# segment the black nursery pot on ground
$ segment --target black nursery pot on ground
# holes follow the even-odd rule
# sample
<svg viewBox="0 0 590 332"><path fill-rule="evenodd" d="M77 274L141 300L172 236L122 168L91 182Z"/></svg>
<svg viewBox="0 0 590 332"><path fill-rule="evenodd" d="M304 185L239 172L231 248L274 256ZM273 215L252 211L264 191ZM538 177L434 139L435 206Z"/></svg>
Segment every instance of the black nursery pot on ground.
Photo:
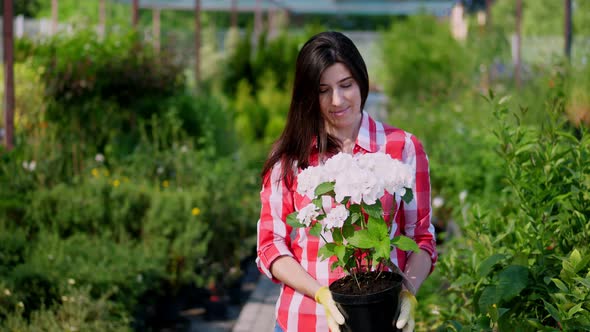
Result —
<svg viewBox="0 0 590 332"><path fill-rule="evenodd" d="M402 276L396 273L390 272L381 272L373 271L369 272L358 273L357 278L358 282L350 275L337 280L331 284L329 288L332 294L334 300L345 318L345 324L340 328L344 332L394 332L401 331L393 326L400 312L399 301L399 297L402 287Z"/></svg>

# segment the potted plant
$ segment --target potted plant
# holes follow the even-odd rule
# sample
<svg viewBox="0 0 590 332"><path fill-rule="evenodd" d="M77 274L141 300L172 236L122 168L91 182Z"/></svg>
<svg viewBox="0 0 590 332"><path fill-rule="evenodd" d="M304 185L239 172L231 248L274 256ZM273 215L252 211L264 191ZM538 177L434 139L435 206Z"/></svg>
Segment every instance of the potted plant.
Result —
<svg viewBox="0 0 590 332"><path fill-rule="evenodd" d="M297 176L297 193L309 197L310 203L298 211L291 213L286 222L293 227L309 227L311 235L321 237L324 243L318 254L323 260L334 256L336 259L331 268L342 268L348 275L333 282L329 287L335 301L339 306L346 320L343 331L395 331L393 324L399 314L398 301L404 275L391 261L390 252L396 249L418 251L418 246L413 240L405 236L390 236L395 218L395 203L390 214L390 220L386 220L380 198L387 192L407 202L411 201L413 194L411 188L414 178L413 168L392 157L385 153L380 152L355 155L340 153L330 158L322 165L308 167Z"/></svg>

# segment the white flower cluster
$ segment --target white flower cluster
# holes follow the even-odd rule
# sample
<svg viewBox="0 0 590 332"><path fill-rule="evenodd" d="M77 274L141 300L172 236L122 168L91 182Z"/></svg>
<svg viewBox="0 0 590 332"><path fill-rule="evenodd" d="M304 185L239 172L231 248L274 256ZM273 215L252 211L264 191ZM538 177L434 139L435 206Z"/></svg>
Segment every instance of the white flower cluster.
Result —
<svg viewBox="0 0 590 332"><path fill-rule="evenodd" d="M297 192L315 200L315 191L318 185L327 182L334 182L335 198L338 204L349 196L351 204L359 204L363 202L370 205L374 203L387 192L401 196L405 195L405 188L411 188L414 181L415 172L411 166L403 163L382 152L359 154L354 156L344 153L340 153L330 158L322 165L307 168L300 173L297 178ZM334 209L330 210L323 221L327 228L340 227L348 216L348 212L343 205L337 205ZM299 221L307 226L320 214L320 209L313 204L309 205L300 210L297 217Z"/></svg>

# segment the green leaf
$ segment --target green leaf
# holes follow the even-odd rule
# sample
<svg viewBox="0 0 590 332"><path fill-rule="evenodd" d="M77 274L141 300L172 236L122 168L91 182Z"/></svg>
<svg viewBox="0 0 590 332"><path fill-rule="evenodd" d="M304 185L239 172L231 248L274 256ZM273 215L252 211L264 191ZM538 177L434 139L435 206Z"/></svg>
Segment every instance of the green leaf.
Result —
<svg viewBox="0 0 590 332"><path fill-rule="evenodd" d="M333 242L339 244L341 244L343 241L342 233L338 230L334 230L332 233Z"/></svg>
<svg viewBox="0 0 590 332"><path fill-rule="evenodd" d="M462 275L450 285L452 286L450 287L459 289L463 286L475 283L475 279L466 274L462 274Z"/></svg>
<svg viewBox="0 0 590 332"><path fill-rule="evenodd" d="M578 266L582 261L582 258L580 252L576 249L574 249L571 253L569 259L568 259L574 268ZM578 271L574 271L572 272L576 272Z"/></svg>
<svg viewBox="0 0 590 332"><path fill-rule="evenodd" d="M391 240L391 245L392 245L404 251L412 251L417 252L420 250L418 246L414 240L406 236L400 235L395 237Z"/></svg>
<svg viewBox="0 0 590 332"><path fill-rule="evenodd" d="M351 204L348 208L351 214L357 214L361 213L361 206L358 204Z"/></svg>
<svg viewBox="0 0 590 332"><path fill-rule="evenodd" d="M476 269L477 275L482 278L487 276L490 273L494 266L506 258L507 256L503 254L495 254L482 261Z"/></svg>
<svg viewBox="0 0 590 332"><path fill-rule="evenodd" d="M389 238L388 229L388 228L385 222L382 218L375 218L371 216L370 215L367 228L371 236L375 241L379 241L385 238Z"/></svg>
<svg viewBox="0 0 590 332"><path fill-rule="evenodd" d="M343 238L348 239L353 236L355 232L355 228L353 225L345 223L342 228L342 234Z"/></svg>
<svg viewBox="0 0 590 332"><path fill-rule="evenodd" d="M391 248L390 242L388 238L385 238L378 242L375 246L374 259L378 262L380 262L384 260L390 260Z"/></svg>
<svg viewBox="0 0 590 332"><path fill-rule="evenodd" d="M582 307L582 306L584 303L585 302L581 302L570 308L570 309L567 313L567 317L568 319L573 317L576 313L585 311Z"/></svg>
<svg viewBox="0 0 590 332"><path fill-rule="evenodd" d="M590 289L590 278L585 278L577 277L573 279L575 280L581 284L585 287L589 289Z"/></svg>
<svg viewBox="0 0 590 332"><path fill-rule="evenodd" d="M335 248L337 248L336 244L332 243L326 243L325 245L321 247L318 251L318 255L322 260L327 259L335 255Z"/></svg>
<svg viewBox="0 0 590 332"><path fill-rule="evenodd" d="M316 222L310 229L310 235L312 235L318 237L319 237L322 231L322 224L318 222Z"/></svg>
<svg viewBox="0 0 590 332"><path fill-rule="evenodd" d="M498 289L495 285L490 285L485 287L482 292L480 297L478 303L479 310L483 313L488 313L490 308L495 304L497 305L501 298Z"/></svg>
<svg viewBox="0 0 590 332"><path fill-rule="evenodd" d="M557 322L561 323L559 312L554 306L543 299L545 309L547 309L547 310L550 314Z"/></svg>
<svg viewBox="0 0 590 332"><path fill-rule="evenodd" d="M321 209L323 204L322 202L322 198L320 197L318 197L314 199L313 198L312 202L316 207Z"/></svg>
<svg viewBox="0 0 590 332"><path fill-rule="evenodd" d="M569 290L567 286L560 280L555 278L551 278L551 279L556 286L563 292L565 293L569 293Z"/></svg>
<svg viewBox="0 0 590 332"><path fill-rule="evenodd" d="M381 218L382 216L382 211L383 213L382 206L380 200L376 200L375 204L370 205L366 204L363 201L362 206L365 212L370 216L374 218Z"/></svg>
<svg viewBox="0 0 590 332"><path fill-rule="evenodd" d="M410 203L412 200L414 196L413 197L413 192L411 188L406 188L405 194L402 196L402 200L406 203Z"/></svg>
<svg viewBox="0 0 590 332"><path fill-rule="evenodd" d="M290 213L287 217L287 224L293 227L298 228L306 227L306 225L299 222L299 221L297 218L297 212L292 212L294 213Z"/></svg>
<svg viewBox="0 0 590 332"><path fill-rule="evenodd" d="M345 262L346 262L346 247L343 245L339 245L335 247L334 251L338 259L339 260Z"/></svg>
<svg viewBox="0 0 590 332"><path fill-rule="evenodd" d="M333 191L334 189L334 182L324 182L324 183L319 184L314 193L315 193L316 198L322 195Z"/></svg>
<svg viewBox="0 0 590 332"><path fill-rule="evenodd" d="M463 326L458 322L453 320L451 320L447 322L450 324L451 324L454 331L459 332L463 330Z"/></svg>
<svg viewBox="0 0 590 332"><path fill-rule="evenodd" d="M351 214L350 219L351 217L351 220L350 224L354 224L361 219L359 215L359 213L353 213L355 214Z"/></svg>
<svg viewBox="0 0 590 332"><path fill-rule="evenodd" d="M354 233L351 237L347 238L348 242L352 245L358 248L364 249L368 249L373 248L374 244L376 244L372 240L367 229L364 230L359 230L355 232Z"/></svg>
<svg viewBox="0 0 590 332"><path fill-rule="evenodd" d="M520 265L511 265L502 270L498 275L498 289L501 294L501 298L507 301L511 299L520 294L521 291L527 287L528 283L528 268L524 266Z"/></svg>

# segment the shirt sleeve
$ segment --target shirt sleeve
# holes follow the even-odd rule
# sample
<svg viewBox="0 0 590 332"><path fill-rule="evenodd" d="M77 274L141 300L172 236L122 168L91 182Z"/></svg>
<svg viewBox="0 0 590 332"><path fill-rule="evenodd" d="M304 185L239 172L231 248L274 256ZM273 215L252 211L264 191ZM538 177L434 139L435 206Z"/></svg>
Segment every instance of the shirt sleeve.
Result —
<svg viewBox="0 0 590 332"><path fill-rule="evenodd" d="M404 204L405 234L415 240L419 247L429 253L432 260L431 273L434 268L438 257L436 249L436 244L435 229L431 222L431 191L428 158L420 141L414 136L410 134L406 134L406 141L404 147L403 158L405 162L413 166L416 171L414 185L412 189L413 193L413 198L410 203Z"/></svg>
<svg viewBox="0 0 590 332"><path fill-rule="evenodd" d="M257 225L257 257L256 261L258 269L275 283L281 282L272 276L270 270L271 266L276 259L282 256L293 256L291 249L291 240L290 235L292 228L286 223L286 219L289 214L294 211L293 194L286 185L281 177L281 167L278 162L264 178L262 189L260 193L261 205L261 209L260 218Z"/></svg>

